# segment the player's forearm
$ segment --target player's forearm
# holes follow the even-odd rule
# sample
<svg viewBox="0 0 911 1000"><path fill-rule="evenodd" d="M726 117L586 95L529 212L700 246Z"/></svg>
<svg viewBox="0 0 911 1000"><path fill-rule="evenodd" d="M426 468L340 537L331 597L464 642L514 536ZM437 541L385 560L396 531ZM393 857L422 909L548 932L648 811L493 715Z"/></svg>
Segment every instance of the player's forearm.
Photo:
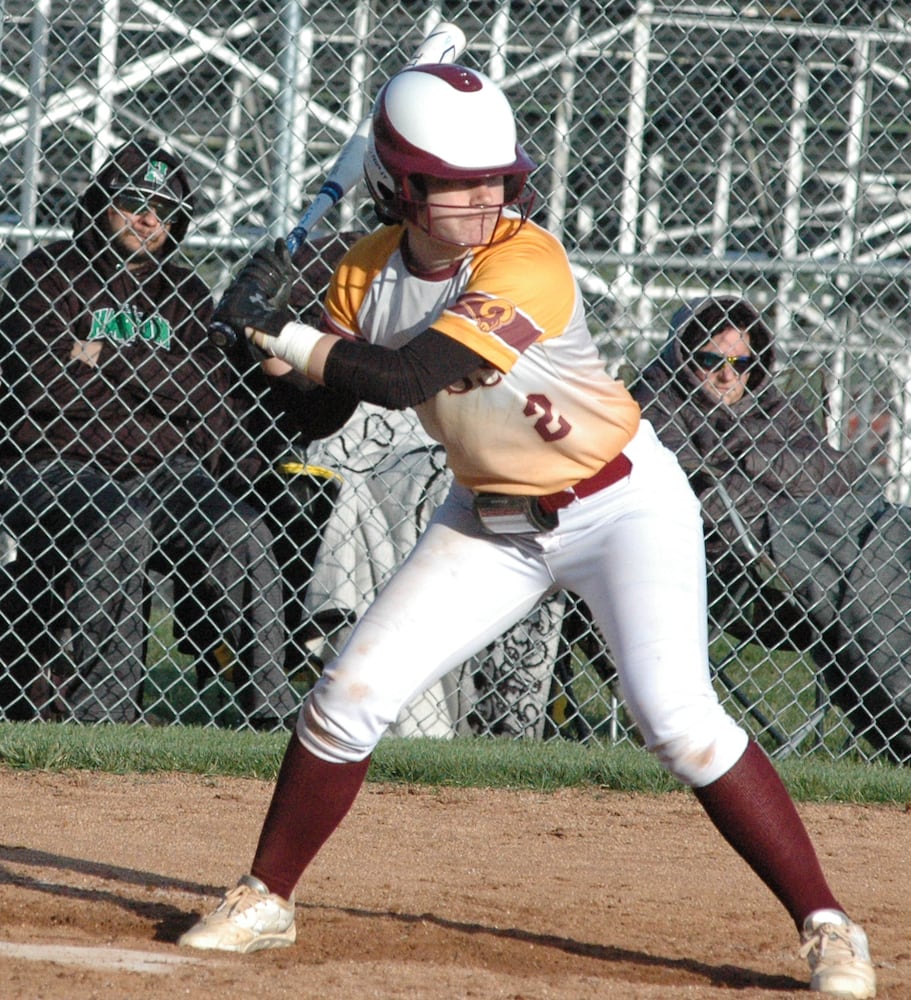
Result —
<svg viewBox="0 0 911 1000"><path fill-rule="evenodd" d="M286 374L290 368L323 385L323 371L327 354L333 345L341 339L335 335L324 333L307 324L291 322L284 325L276 335L255 329L248 330L248 336L252 343L267 355L269 360L264 366L269 374ZM271 373L265 365L271 365Z"/></svg>
<svg viewBox="0 0 911 1000"><path fill-rule="evenodd" d="M425 331L404 347L395 350L375 345L345 340L300 324L290 323L285 326L277 337L254 336L254 342L272 355L320 384L348 393L361 400L391 409L402 409L418 405L461 378L469 376L483 364L483 359L474 352L433 329Z"/></svg>

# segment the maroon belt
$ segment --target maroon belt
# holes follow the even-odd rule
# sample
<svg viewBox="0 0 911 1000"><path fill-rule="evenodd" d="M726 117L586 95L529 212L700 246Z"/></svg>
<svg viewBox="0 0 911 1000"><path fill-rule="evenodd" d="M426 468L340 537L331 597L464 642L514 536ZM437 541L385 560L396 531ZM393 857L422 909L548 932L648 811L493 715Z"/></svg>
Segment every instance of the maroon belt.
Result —
<svg viewBox="0 0 911 1000"><path fill-rule="evenodd" d="M577 483L573 486L559 492L538 497L539 504L545 511L553 512L569 505L573 500L589 496L616 483L629 475L632 469L632 462L621 452L616 458L607 463L594 475Z"/></svg>

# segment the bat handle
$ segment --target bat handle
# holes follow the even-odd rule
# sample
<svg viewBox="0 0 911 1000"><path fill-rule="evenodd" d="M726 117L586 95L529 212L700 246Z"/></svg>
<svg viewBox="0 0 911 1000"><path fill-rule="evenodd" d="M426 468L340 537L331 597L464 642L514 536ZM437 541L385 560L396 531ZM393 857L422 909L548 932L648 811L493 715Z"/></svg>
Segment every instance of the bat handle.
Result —
<svg viewBox="0 0 911 1000"><path fill-rule="evenodd" d="M291 258L303 244L307 237L308 233L307 227L298 225L286 236L286 245Z"/></svg>

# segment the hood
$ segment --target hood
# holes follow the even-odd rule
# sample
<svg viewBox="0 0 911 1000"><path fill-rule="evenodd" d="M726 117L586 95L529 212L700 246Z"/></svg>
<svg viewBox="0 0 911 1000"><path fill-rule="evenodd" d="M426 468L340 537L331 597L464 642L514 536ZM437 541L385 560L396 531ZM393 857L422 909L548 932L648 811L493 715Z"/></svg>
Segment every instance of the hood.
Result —
<svg viewBox="0 0 911 1000"><path fill-rule="evenodd" d="M734 296L707 296L691 300L677 311L672 318L667 341L660 355L661 361L672 376L683 383L688 393L702 384L690 365L691 354L727 326L749 331L752 350L759 358L758 364L751 370L747 396L756 396L769 382L774 360L774 336L756 309L748 300Z"/></svg>
<svg viewBox="0 0 911 1000"><path fill-rule="evenodd" d="M173 154L148 140L133 140L119 148L91 181L79 200L74 214L73 229L76 239L88 249L90 257L108 247L110 235L105 214L116 192L129 189L160 197L176 203L179 208L173 219L168 240L161 255L162 260L171 256L185 237L192 213L192 191L187 173Z"/></svg>

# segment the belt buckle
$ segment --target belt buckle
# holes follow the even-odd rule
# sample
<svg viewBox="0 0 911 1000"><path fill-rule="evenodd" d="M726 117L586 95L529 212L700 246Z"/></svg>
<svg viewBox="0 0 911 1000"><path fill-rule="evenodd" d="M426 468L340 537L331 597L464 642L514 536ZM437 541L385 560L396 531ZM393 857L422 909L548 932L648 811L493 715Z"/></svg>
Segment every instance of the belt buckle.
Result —
<svg viewBox="0 0 911 1000"><path fill-rule="evenodd" d="M522 495L514 495L490 493L476 493L474 500L474 507L484 529L491 534L522 534L548 532L559 526L558 512L545 509L537 497Z"/></svg>

